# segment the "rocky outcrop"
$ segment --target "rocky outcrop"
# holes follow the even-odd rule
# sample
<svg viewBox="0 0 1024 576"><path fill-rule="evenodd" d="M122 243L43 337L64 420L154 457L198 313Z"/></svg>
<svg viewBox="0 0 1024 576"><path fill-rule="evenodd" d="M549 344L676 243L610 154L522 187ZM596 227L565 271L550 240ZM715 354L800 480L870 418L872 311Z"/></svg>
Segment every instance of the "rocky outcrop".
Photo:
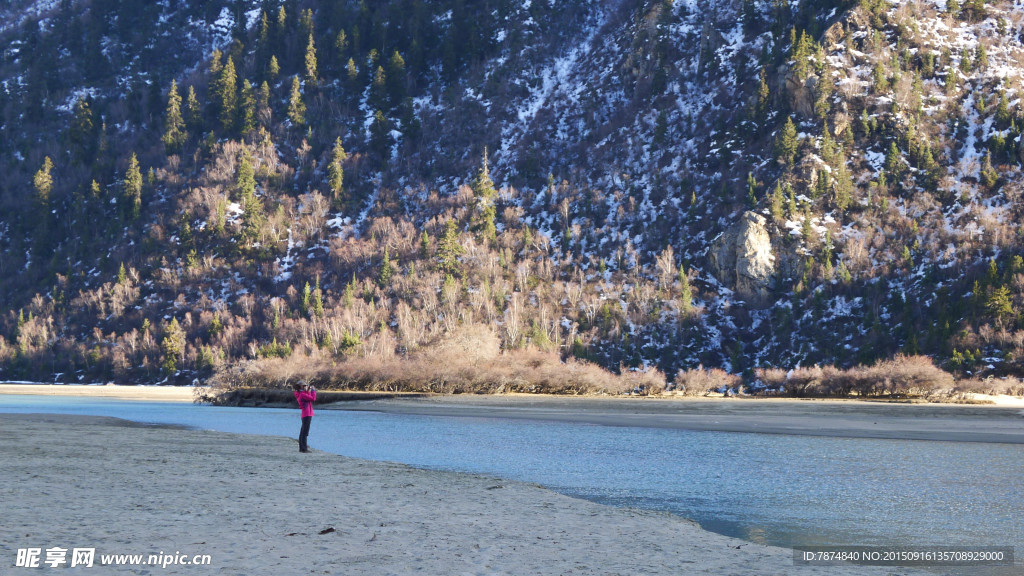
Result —
<svg viewBox="0 0 1024 576"><path fill-rule="evenodd" d="M794 111L805 118L810 118L814 116L814 104L817 94L817 87L819 80L817 76L812 74L801 80L792 70L787 70L783 76L784 90L787 97L790 109Z"/></svg>
<svg viewBox="0 0 1024 576"><path fill-rule="evenodd" d="M713 272L718 280L735 290L738 296L754 306L761 306L769 303L773 280L775 275L775 257L773 253L771 240L764 217L753 212L746 212L738 223L719 235L712 244L708 254Z"/></svg>

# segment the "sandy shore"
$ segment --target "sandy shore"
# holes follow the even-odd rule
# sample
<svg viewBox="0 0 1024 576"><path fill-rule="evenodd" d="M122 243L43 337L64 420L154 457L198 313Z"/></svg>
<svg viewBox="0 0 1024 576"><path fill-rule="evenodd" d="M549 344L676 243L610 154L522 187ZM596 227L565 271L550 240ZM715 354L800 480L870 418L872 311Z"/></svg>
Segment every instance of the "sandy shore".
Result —
<svg viewBox="0 0 1024 576"><path fill-rule="evenodd" d="M567 397L519 395L486 396L466 395L423 398L414 400L396 399L334 404L325 407L347 410L364 410L396 413L464 417L491 417L628 426L733 432L968 442L1024 443L1024 409L1014 405L902 404L860 401L777 399L702 399Z"/></svg>
<svg viewBox="0 0 1024 576"><path fill-rule="evenodd" d="M193 402L193 388L180 386L139 386L117 385L84 385L42 384L2 383L0 387L0 394L15 394L69 396L96 397L154 401Z"/></svg>
<svg viewBox="0 0 1024 576"><path fill-rule="evenodd" d="M762 546L706 532L688 521L668 514L613 508L575 499L534 486L472 475L420 470L396 464L369 462L322 453L298 454L294 440L135 425L111 418L46 415L4 415L0 420L0 493L4 513L0 531L0 565L15 566L17 548L95 547L97 556L109 554L210 554L210 566L138 566L100 569L94 573L275 575L292 574L547 574L728 574L745 575L818 574L867 576L914 573L904 569L793 566L791 550Z"/></svg>

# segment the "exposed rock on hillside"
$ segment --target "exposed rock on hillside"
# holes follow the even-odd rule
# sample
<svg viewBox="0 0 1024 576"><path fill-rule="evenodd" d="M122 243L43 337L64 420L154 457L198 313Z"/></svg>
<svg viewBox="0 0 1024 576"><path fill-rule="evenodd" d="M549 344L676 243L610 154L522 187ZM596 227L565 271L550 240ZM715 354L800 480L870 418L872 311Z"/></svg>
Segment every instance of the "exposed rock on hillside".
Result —
<svg viewBox="0 0 1024 576"><path fill-rule="evenodd" d="M746 212L738 223L721 234L713 243L709 253L709 258L717 278L727 285L733 287L739 296L752 304L760 306L769 303L775 269L775 257L773 253L771 240L764 217L753 212Z"/></svg>

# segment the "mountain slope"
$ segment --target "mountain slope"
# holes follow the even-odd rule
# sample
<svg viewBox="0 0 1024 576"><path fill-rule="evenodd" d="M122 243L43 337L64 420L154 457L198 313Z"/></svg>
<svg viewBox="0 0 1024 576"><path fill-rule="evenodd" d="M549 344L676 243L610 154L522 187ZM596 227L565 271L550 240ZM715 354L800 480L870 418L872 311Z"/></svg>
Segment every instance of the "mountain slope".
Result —
<svg viewBox="0 0 1024 576"><path fill-rule="evenodd" d="M0 268L3 279L0 360L4 376L23 378L193 378L260 357L258 366L410 362L470 333L507 351L527 349L587 360L615 370L656 368L668 376L703 365L767 380L765 368L870 363L897 353L924 354L960 375L1020 373L1024 271L1020 250L1022 10L1011 2L888 2L546 1L468 3L397 0L382 3L244 2L139 6L111 2L15 3L8 10L0 97L6 178L0 185Z"/></svg>

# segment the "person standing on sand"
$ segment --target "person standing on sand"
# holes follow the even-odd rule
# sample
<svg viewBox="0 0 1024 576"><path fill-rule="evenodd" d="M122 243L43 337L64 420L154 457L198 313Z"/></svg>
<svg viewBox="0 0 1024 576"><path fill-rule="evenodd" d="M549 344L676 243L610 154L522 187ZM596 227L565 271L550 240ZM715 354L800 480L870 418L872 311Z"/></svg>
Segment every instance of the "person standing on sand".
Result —
<svg viewBox="0 0 1024 576"><path fill-rule="evenodd" d="M300 381L293 384L293 392L301 410L301 421L302 421L299 438L299 450L304 453L309 451L307 442L311 421L314 414L313 405L316 399L316 391L314 387L303 381Z"/></svg>

